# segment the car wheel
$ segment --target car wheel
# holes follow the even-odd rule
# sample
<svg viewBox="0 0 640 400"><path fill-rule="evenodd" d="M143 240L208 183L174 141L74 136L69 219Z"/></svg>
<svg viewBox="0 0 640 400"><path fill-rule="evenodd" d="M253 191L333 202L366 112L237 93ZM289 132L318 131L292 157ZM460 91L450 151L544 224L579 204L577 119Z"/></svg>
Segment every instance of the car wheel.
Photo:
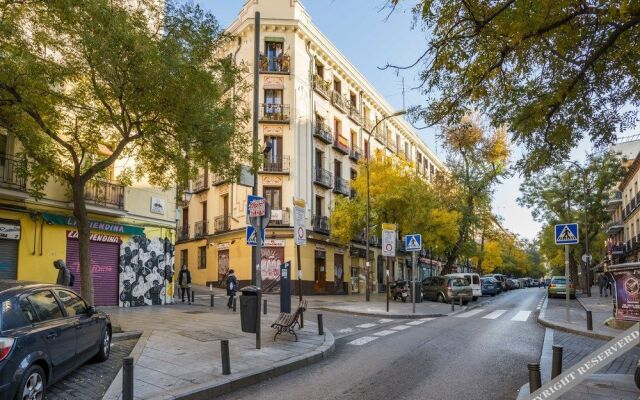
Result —
<svg viewBox="0 0 640 400"><path fill-rule="evenodd" d="M634 376L634 380L636 385L639 390L640 388L640 362L638 362L635 372Z"/></svg>
<svg viewBox="0 0 640 400"><path fill-rule="evenodd" d="M100 348L98 353L96 354L95 359L96 361L101 362L108 360L110 353L111 339L111 335L109 329L105 328L102 339L100 343Z"/></svg>
<svg viewBox="0 0 640 400"><path fill-rule="evenodd" d="M408 299L406 297L402 297L402 302L405 303L406 303L406 299Z"/></svg>
<svg viewBox="0 0 640 400"><path fill-rule="evenodd" d="M21 400L25 399L32 400L45 400L45 388L46 376L43 369L37 365L31 365L24 374L16 395L16 400Z"/></svg>
<svg viewBox="0 0 640 400"><path fill-rule="evenodd" d="M444 303L445 302L444 295L443 297L442 293L439 293L437 297L437 301L440 303Z"/></svg>

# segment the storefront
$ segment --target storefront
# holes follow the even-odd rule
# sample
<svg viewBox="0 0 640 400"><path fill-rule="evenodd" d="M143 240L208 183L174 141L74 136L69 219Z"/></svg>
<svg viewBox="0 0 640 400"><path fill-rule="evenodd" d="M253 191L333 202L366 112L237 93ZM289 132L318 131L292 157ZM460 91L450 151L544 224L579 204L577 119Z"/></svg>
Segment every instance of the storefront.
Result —
<svg viewBox="0 0 640 400"><path fill-rule="evenodd" d="M9 279L13 280L17 279L18 254L21 229L19 221L4 221L0 221L0 279Z"/></svg>

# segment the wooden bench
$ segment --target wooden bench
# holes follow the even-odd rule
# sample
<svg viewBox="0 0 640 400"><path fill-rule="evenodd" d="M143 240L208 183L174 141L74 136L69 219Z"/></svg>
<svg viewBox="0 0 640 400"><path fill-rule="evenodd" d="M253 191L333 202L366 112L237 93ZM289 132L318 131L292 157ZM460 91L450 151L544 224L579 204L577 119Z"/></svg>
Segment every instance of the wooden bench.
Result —
<svg viewBox="0 0 640 400"><path fill-rule="evenodd" d="M296 341L298 340L297 335L294 330L296 324L300 330L300 318L302 313L306 311L307 305L307 300L302 300L299 304L297 309L294 314L286 313L280 313L278 317L271 327L276 330L274 337L274 342L278 335L282 333L289 333L294 335Z"/></svg>

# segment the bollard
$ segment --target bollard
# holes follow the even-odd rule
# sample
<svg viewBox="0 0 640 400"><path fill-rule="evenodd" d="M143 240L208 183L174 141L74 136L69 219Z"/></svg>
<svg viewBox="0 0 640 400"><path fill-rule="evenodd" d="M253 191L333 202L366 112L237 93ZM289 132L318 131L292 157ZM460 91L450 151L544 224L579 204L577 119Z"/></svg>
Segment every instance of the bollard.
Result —
<svg viewBox="0 0 640 400"><path fill-rule="evenodd" d="M590 332L591 331L593 330L592 315L592 311L590 310L588 310L586 311L587 315L587 328Z"/></svg>
<svg viewBox="0 0 640 400"><path fill-rule="evenodd" d="M463 305L463 300L461 296L459 299L459 304L461 308Z"/></svg>
<svg viewBox="0 0 640 400"><path fill-rule="evenodd" d="M212 307L213 309L214 305L214 294L211 294L210 297L210 307Z"/></svg>
<svg viewBox="0 0 640 400"><path fill-rule="evenodd" d="M231 373L230 364L229 345L229 341L227 340L221 340L221 347L222 369L222 374L224 375L228 375Z"/></svg>
<svg viewBox="0 0 640 400"><path fill-rule="evenodd" d="M267 301L265 298L263 301L263 314L266 315L267 315Z"/></svg>
<svg viewBox="0 0 640 400"><path fill-rule="evenodd" d="M455 299L451 298L451 311L454 311L455 309L454 300Z"/></svg>
<svg viewBox="0 0 640 400"><path fill-rule="evenodd" d="M191 293L191 303L195 303L195 292L192 288Z"/></svg>
<svg viewBox="0 0 640 400"><path fill-rule="evenodd" d="M304 313L301 309L300 314L300 325L299 323L300 329L304 328Z"/></svg>
<svg viewBox="0 0 640 400"><path fill-rule="evenodd" d="M530 393L533 393L541 387L541 380L540 367L539 363L528 363L529 377L529 385Z"/></svg>
<svg viewBox="0 0 640 400"><path fill-rule="evenodd" d="M563 347L554 345L552 347L552 364L551 379L553 379L562 373L562 365L563 351Z"/></svg>
<svg viewBox="0 0 640 400"><path fill-rule="evenodd" d="M318 334L320 335L324 335L323 324L323 315L321 314L317 314L318 324Z"/></svg>
<svg viewBox="0 0 640 400"><path fill-rule="evenodd" d="M134 400L134 374L133 357L125 357L123 360L123 373L122 400Z"/></svg>
<svg viewBox="0 0 640 400"><path fill-rule="evenodd" d="M235 311L236 313L236 299L237 298L233 297L232 308L234 313Z"/></svg>

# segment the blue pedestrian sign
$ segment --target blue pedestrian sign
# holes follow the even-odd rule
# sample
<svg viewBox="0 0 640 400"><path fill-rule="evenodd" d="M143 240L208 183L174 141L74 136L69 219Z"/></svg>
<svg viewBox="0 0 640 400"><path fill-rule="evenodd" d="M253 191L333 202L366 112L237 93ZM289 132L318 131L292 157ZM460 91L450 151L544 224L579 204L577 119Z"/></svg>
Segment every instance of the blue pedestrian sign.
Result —
<svg viewBox="0 0 640 400"><path fill-rule="evenodd" d="M404 239L405 239L405 249L407 252L416 251L420 251L422 248L422 239L421 234L412 234L410 235L406 235Z"/></svg>
<svg viewBox="0 0 640 400"><path fill-rule="evenodd" d="M250 225L246 225L246 244L250 246L257 246L256 228ZM262 233L261 237L262 239L262 243L264 243L265 233L266 235L265 229L262 229Z"/></svg>
<svg viewBox="0 0 640 400"><path fill-rule="evenodd" d="M555 225L555 242L557 245L578 244L579 240L579 229L577 223L571 223L569 224L561 224Z"/></svg>

